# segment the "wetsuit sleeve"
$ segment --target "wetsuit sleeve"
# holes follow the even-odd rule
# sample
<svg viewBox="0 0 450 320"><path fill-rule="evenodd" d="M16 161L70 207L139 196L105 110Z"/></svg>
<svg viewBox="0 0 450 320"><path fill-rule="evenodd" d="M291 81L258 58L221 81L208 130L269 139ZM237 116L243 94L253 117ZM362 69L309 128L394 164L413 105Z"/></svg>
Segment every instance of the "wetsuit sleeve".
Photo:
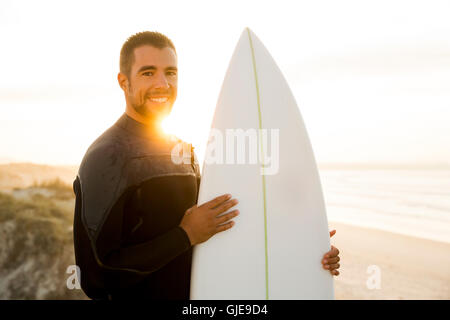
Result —
<svg viewBox="0 0 450 320"><path fill-rule="evenodd" d="M162 234L148 241L134 245L126 244L124 237L126 231L123 226L124 214L127 214L127 202L131 199L134 189L127 192L116 202L103 226L96 243L99 258L104 266L120 270L149 273L156 271L184 252L188 250L191 246L189 239L185 231L181 227L177 226Z"/></svg>

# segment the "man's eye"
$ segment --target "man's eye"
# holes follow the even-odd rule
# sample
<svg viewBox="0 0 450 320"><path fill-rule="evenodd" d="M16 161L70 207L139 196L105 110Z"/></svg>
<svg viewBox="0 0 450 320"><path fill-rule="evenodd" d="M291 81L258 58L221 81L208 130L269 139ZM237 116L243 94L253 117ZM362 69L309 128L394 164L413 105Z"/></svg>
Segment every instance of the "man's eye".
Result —
<svg viewBox="0 0 450 320"><path fill-rule="evenodd" d="M149 72L151 71L147 72L145 72L141 75L147 76L149 76L153 75L153 72Z"/></svg>
<svg viewBox="0 0 450 320"><path fill-rule="evenodd" d="M170 76L176 76L176 72L168 72L166 73Z"/></svg>

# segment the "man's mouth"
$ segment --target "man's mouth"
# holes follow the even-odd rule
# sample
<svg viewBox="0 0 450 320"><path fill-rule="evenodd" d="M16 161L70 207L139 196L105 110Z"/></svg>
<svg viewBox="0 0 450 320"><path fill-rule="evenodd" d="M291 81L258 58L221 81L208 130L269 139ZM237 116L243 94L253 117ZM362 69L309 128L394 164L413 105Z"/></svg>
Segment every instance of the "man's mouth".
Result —
<svg viewBox="0 0 450 320"><path fill-rule="evenodd" d="M168 101L169 99L169 97L150 97L149 100L156 103L164 103Z"/></svg>

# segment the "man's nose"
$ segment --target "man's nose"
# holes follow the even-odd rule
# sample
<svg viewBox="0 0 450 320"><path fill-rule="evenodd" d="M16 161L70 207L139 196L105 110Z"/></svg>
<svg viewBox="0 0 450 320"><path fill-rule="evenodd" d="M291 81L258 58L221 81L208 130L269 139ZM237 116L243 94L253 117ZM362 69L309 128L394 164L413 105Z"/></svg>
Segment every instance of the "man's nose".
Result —
<svg viewBox="0 0 450 320"><path fill-rule="evenodd" d="M169 87L169 85L166 77L165 74L161 73L157 76L155 87L160 88L168 89Z"/></svg>

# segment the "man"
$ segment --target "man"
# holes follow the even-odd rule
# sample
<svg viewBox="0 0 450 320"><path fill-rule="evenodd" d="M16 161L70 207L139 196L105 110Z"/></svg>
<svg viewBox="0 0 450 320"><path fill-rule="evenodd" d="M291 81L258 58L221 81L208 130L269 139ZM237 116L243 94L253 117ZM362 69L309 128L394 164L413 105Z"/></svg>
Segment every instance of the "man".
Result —
<svg viewBox="0 0 450 320"><path fill-rule="evenodd" d="M239 214L238 210L229 211L238 202L229 195L222 195L200 206L196 205L200 178L199 167L193 152L191 164L175 164L171 158L171 152L176 144L190 145L161 133L160 121L170 113L177 96L177 55L173 43L165 36L156 32L143 32L130 37L121 48L119 84L124 92L126 103L126 110L116 123L98 138L89 148L81 164L74 186L76 197L74 224L74 241L76 262L81 271L80 280L84 292L92 299L189 299L189 293L192 247L196 244L206 241L215 234L229 229L235 223L231 220ZM333 274L338 275L338 249L332 248L321 263Z"/></svg>

